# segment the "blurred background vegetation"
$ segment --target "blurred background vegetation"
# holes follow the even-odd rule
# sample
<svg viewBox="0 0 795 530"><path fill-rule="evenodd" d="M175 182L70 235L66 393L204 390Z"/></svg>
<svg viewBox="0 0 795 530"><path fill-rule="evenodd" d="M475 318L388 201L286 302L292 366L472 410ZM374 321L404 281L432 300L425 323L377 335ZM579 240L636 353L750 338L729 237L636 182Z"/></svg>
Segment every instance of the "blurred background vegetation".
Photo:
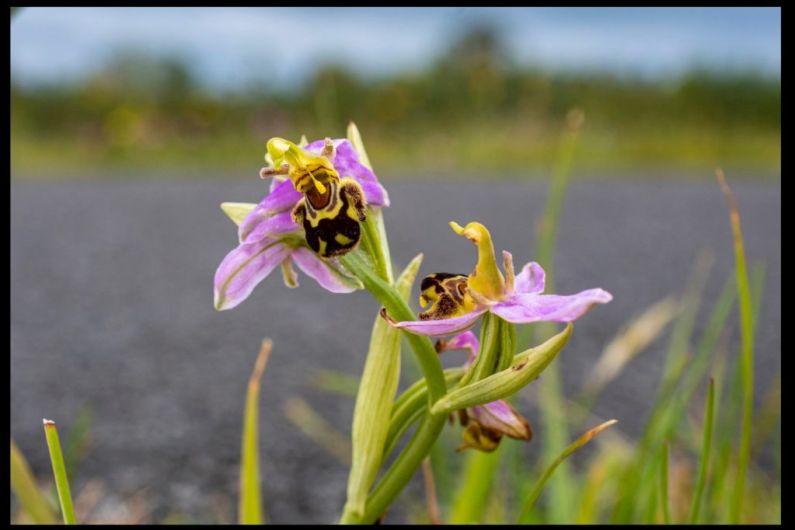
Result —
<svg viewBox="0 0 795 530"><path fill-rule="evenodd" d="M702 174L711 179L711 169L719 164L739 175L778 176L780 169L780 78L757 71L693 69L666 81L599 71L564 72L513 65L494 26L471 27L424 69L373 78L360 76L342 64L325 63L302 85L288 90L261 81L225 91L209 90L198 82L190 64L176 56L156 56L134 49L115 54L91 75L69 82L24 84L11 80L12 177L19 178L146 176L151 175L243 177L255 174L263 162L265 140L277 135L297 140L302 133L311 138L343 135L347 120L355 120L381 173L408 178L430 174L498 178L537 175L551 166L565 115L573 108L582 109L586 116L577 162L580 174L612 172L634 177L650 169Z"/></svg>

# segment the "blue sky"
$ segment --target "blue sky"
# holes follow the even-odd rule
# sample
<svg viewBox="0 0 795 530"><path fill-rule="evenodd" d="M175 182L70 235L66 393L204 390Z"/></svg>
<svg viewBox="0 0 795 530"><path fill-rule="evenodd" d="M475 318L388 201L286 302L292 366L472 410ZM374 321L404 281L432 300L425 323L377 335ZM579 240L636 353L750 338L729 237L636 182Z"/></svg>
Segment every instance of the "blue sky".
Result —
<svg viewBox="0 0 795 530"><path fill-rule="evenodd" d="M132 49L147 53L184 56L200 79L212 88L234 88L254 80L265 80L280 88L303 81L320 63L331 61L345 64L361 75L383 76L405 69L420 69L446 50L456 35L472 24L487 21L499 29L514 62L559 70L595 69L653 78L674 75L696 64L718 69L751 68L773 75L781 75L781 8L24 8L11 22L11 68L13 78L23 83L68 81L95 71L115 53Z"/></svg>

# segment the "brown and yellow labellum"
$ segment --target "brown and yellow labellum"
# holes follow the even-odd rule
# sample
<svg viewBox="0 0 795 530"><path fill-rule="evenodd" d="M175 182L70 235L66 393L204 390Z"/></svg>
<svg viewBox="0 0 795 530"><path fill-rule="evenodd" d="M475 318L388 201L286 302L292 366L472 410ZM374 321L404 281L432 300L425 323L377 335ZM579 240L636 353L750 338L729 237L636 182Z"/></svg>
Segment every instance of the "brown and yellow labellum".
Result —
<svg viewBox="0 0 795 530"><path fill-rule="evenodd" d="M419 314L419 320L434 320L451 318L463 315L475 309L476 304L469 293L467 276L462 274L442 273L433 273L422 280L421 285L420 304L423 308L430 303L430 308Z"/></svg>
<svg viewBox="0 0 795 530"><path fill-rule="evenodd" d="M360 222L366 220L367 207L364 193L359 183L351 178L344 178L340 180L329 179L322 192L315 188L311 188L294 208L292 213L294 221L303 227L307 243L312 250L323 257L331 257L343 255L354 249L361 239L361 231Z"/></svg>

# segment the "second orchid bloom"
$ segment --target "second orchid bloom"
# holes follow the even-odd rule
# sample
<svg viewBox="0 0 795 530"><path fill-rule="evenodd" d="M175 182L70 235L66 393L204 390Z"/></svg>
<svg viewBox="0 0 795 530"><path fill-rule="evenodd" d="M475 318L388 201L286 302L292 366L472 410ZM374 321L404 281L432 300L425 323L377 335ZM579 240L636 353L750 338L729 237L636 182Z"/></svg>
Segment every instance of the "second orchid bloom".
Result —
<svg viewBox="0 0 795 530"><path fill-rule="evenodd" d="M472 222L463 227L451 221L451 228L458 234L466 237L478 247L478 262L473 272L467 276L458 274L438 273L426 277L421 283L420 305L431 307L418 315L420 320L399 322L389 321L393 326L411 333L429 336L441 336L459 333L473 326L482 315L489 312L512 324L524 324L536 322L572 322L584 314L594 304L612 301L612 295L600 288L589 289L572 295L541 294L545 287L545 272L537 262L527 263L518 275L514 274L512 255L503 250L504 277L498 267L490 234L483 224Z"/></svg>

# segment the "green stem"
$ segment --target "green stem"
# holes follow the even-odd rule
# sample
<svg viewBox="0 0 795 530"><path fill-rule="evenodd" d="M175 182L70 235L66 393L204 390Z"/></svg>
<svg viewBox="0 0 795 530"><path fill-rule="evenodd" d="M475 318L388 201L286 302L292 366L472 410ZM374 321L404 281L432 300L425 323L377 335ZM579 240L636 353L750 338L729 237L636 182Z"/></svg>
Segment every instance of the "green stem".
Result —
<svg viewBox="0 0 795 530"><path fill-rule="evenodd" d="M405 448L386 472L368 499L362 522L371 523L377 520L392 503L399 493L403 490L420 466L423 460L429 453L441 432L447 420L447 414L432 415L427 413Z"/></svg>
<svg viewBox="0 0 795 530"><path fill-rule="evenodd" d="M390 425L384 452L384 460L390 454L403 434L420 416L427 403L427 384L423 378L403 393L395 402L390 417ZM445 369L445 379L448 386L456 384L464 374L464 370L460 368Z"/></svg>
<svg viewBox="0 0 795 530"><path fill-rule="evenodd" d="M500 318L495 316L495 318L499 320L502 329L500 335L500 347L501 351L498 360L496 371L498 372L507 369L512 364L514 356L516 341L516 329L515 325Z"/></svg>
<svg viewBox="0 0 795 530"><path fill-rule="evenodd" d="M393 274L383 218L381 210L371 208L365 221L361 223L364 231L365 238L369 243L377 272L381 278L393 284Z"/></svg>
<svg viewBox="0 0 795 530"><path fill-rule="evenodd" d="M447 415L432 415L428 413L402 452L384 475L368 499L363 517L358 520L348 514L343 514L343 522L373 522L380 517L406 485L429 453L442 430ZM414 320L414 314L395 288L375 272L357 251L341 256L340 261L346 269L360 279L365 287L386 309L393 318L401 321ZM414 352L427 383L428 391L428 407L444 395L447 388L441 363L433 345L428 337L405 333L406 337Z"/></svg>
<svg viewBox="0 0 795 530"><path fill-rule="evenodd" d="M461 387L481 380L495 372L495 368L500 353L501 339L501 319L495 315L487 313L483 316L480 337L480 350L475 361L462 380L459 386ZM513 352L510 352L510 359L513 360Z"/></svg>
<svg viewBox="0 0 795 530"><path fill-rule="evenodd" d="M415 320L413 312L397 291L374 272L358 252L352 252L340 257L340 262L353 274L361 280L367 290L384 306L391 317L399 321L408 321ZM442 366L434 347L428 337L412 334L404 333L416 356L424 376L428 383L429 390L428 394L430 403L434 402L445 394L446 388Z"/></svg>

